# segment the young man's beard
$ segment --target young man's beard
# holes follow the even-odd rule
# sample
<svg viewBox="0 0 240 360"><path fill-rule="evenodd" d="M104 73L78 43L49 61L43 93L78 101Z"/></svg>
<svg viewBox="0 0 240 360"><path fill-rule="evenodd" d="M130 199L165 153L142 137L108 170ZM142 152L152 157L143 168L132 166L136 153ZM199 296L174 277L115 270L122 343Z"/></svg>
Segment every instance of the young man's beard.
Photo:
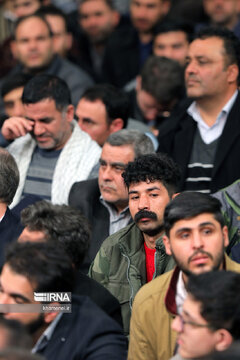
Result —
<svg viewBox="0 0 240 360"><path fill-rule="evenodd" d="M38 318L34 320L28 324L26 324L26 328L28 332L32 335L33 334L38 330L45 325L46 325L44 319L44 314L42 313L40 313Z"/></svg>

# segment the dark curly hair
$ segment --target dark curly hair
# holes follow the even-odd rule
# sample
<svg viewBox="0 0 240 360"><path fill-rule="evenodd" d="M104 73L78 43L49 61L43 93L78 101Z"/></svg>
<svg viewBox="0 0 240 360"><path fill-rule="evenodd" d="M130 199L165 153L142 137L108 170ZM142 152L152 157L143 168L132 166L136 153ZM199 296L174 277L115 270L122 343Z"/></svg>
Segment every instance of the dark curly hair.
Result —
<svg viewBox="0 0 240 360"><path fill-rule="evenodd" d="M174 194L177 190L178 183L180 179L180 171L178 166L168 155L161 153L154 154L150 154L139 156L134 162L130 162L127 166L125 170L122 175L126 186L129 188L130 184L135 183L150 181L150 182L157 181L161 181L167 190L170 197Z"/></svg>
<svg viewBox="0 0 240 360"><path fill-rule="evenodd" d="M24 209L21 213L21 223L31 231L42 231L45 235L47 241L60 242L76 267L79 268L82 263L89 246L90 229L87 221L80 211L69 206L65 205L54 205L49 202L42 200Z"/></svg>

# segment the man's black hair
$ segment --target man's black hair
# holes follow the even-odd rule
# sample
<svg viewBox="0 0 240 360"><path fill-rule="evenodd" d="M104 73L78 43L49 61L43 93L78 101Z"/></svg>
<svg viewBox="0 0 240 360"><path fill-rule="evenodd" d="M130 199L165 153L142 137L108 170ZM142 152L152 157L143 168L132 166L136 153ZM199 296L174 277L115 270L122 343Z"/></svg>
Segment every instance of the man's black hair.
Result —
<svg viewBox="0 0 240 360"><path fill-rule="evenodd" d="M59 8L51 4L49 5L45 5L40 7L35 13L37 15L39 15L45 18L46 18L47 15L57 16L62 18L64 20L65 24L66 31L68 31L68 23L66 14Z"/></svg>
<svg viewBox="0 0 240 360"><path fill-rule="evenodd" d="M22 242L24 243L15 242L10 245L7 250L5 264L7 264L13 272L26 277L33 287L35 292L70 292L72 291L75 278L75 271L72 265L72 263L68 255L60 244L40 243Z"/></svg>
<svg viewBox="0 0 240 360"><path fill-rule="evenodd" d="M225 52L224 57L225 55L225 62L226 66L228 66L232 64L236 64L240 70L240 42L236 35L230 30L225 28L219 27L209 26L211 27L206 27L200 30L196 35L194 39L194 40L199 39L203 40L214 37L217 37L223 40L223 45Z"/></svg>
<svg viewBox="0 0 240 360"><path fill-rule="evenodd" d="M182 66L176 61L165 57L161 57L152 55L146 61L142 68L140 73L141 79L141 88L145 91L151 95L161 104L166 105L170 104L174 100L181 99L184 93L184 75Z"/></svg>
<svg viewBox="0 0 240 360"><path fill-rule="evenodd" d="M115 10L114 1L112 0L103 0L110 9ZM78 0L78 6L80 6L80 5L85 3L91 0Z"/></svg>
<svg viewBox="0 0 240 360"><path fill-rule="evenodd" d="M190 275L187 287L188 294L196 301L200 303L200 314L205 319L212 330L223 329L227 329L235 340L240 340L240 274L229 271L213 271L197 275Z"/></svg>
<svg viewBox="0 0 240 360"><path fill-rule="evenodd" d="M133 162L128 163L126 168L122 175L124 182L128 189L132 183L160 181L166 188L168 192L170 197L176 192L178 183L180 178L180 173L178 165L167 155L160 153L155 154L149 154L140 156Z"/></svg>
<svg viewBox="0 0 240 360"><path fill-rule="evenodd" d="M37 18L43 21L48 29L49 33L49 37L52 37L53 35L49 24L43 16L39 14L32 14L24 16L18 18L15 23L14 32L14 38L16 41L16 34L17 30L20 25L21 24L26 20L30 19L31 18Z"/></svg>
<svg viewBox="0 0 240 360"><path fill-rule="evenodd" d="M6 149L0 148L0 202L9 205L12 203L14 197L18 187L19 183L19 172L18 167L14 158Z"/></svg>
<svg viewBox="0 0 240 360"><path fill-rule="evenodd" d="M87 220L85 218L80 211L69 206L65 205L54 205L49 202L43 200L29 206L21 211L21 223L31 231L41 231L44 233L46 241L51 242L57 246L57 244L61 244L71 259L77 269L81 266L86 253L89 247L89 242L90 232Z"/></svg>
<svg viewBox="0 0 240 360"><path fill-rule="evenodd" d="M180 31L185 33L188 42L192 41L193 35L193 29L194 31L192 24L188 22L184 22L179 20L163 20L165 21L161 21L156 24L153 30L154 34L154 38L159 35L171 32L176 32Z"/></svg>
<svg viewBox="0 0 240 360"><path fill-rule="evenodd" d="M208 213L213 215L216 220L220 223L221 227L225 226L224 225L224 220L223 216L221 212L221 204L219 200L207 194L202 193L198 192L182 192L177 196L166 206L164 214L164 228L167 236L169 236L170 231L176 222L185 219L190 219L195 217L204 213Z"/></svg>
<svg viewBox="0 0 240 360"><path fill-rule="evenodd" d="M123 128L126 128L128 120L130 109L130 104L128 96L123 90L119 89L114 86L110 84L99 84L87 89L82 95L81 99L85 99L91 102L96 102L94 101L100 100L105 105L107 116L107 122L109 126L115 118L120 118L123 120L124 124Z"/></svg>
<svg viewBox="0 0 240 360"><path fill-rule="evenodd" d="M71 102L71 97L69 88L65 81L56 76L47 74L39 74L30 79L24 88L22 99L23 104L34 104L46 99L50 99L55 101L56 107L59 111L63 111Z"/></svg>
<svg viewBox="0 0 240 360"><path fill-rule="evenodd" d="M12 75L7 77L4 81L2 86L1 93L2 97L3 97L7 94L13 90L18 89L16 88L24 87L28 81L32 78L32 75L24 73L20 73L18 74Z"/></svg>

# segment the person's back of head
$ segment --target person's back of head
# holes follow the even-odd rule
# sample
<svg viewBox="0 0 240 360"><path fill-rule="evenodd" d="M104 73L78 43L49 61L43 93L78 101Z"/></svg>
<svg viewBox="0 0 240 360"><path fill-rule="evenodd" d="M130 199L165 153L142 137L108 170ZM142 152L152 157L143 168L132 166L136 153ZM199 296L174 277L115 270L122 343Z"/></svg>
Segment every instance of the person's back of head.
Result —
<svg viewBox="0 0 240 360"><path fill-rule="evenodd" d="M16 274L26 277L32 285L33 283L34 291L41 292L71 292L73 288L75 272L73 268L71 260L61 245L40 242L36 243L27 242L23 243L15 242L10 245L6 251L5 262L3 269L3 272L6 265Z"/></svg>
<svg viewBox="0 0 240 360"><path fill-rule="evenodd" d="M18 187L19 181L19 172L18 167L15 160L11 154L6 150L2 148L0 148L0 202L9 205L12 203L14 197Z"/></svg>
<svg viewBox="0 0 240 360"><path fill-rule="evenodd" d="M194 301L200 303L200 312L202 317L207 321L208 327L214 331L221 329L227 330L231 335L233 340L240 340L240 274L229 271L212 271L207 273L203 273L199 275L191 275L188 280L187 289L188 293Z"/></svg>
<svg viewBox="0 0 240 360"><path fill-rule="evenodd" d="M140 74L140 84L139 88L143 90L147 93L151 95L156 99L159 104L166 106L170 106L172 102L181 99L184 93L184 77L183 70L179 63L174 60L164 57L155 56L153 55L148 58L143 67Z"/></svg>
<svg viewBox="0 0 240 360"><path fill-rule="evenodd" d="M49 202L43 200L27 207L21 213L21 219L22 223L27 229L27 237L25 237L24 230L20 238L21 241L31 241L31 232L42 232L42 239L56 246L60 243L71 259L72 262L77 269L81 266L86 253L89 247L90 230L87 221L80 211L69 206L65 205L54 205Z"/></svg>

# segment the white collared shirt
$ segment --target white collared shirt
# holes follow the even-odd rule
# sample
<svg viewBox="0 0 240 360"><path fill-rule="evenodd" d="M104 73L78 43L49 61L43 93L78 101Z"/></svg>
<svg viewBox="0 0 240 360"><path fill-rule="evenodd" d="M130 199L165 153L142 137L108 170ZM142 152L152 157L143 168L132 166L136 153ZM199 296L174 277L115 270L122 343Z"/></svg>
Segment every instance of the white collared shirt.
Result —
<svg viewBox="0 0 240 360"><path fill-rule="evenodd" d="M238 93L237 89L230 99L225 105L217 117L216 121L215 122L212 126L208 126L202 118L199 111L196 101L195 101L191 104L187 110L188 114L193 118L193 120L197 122L197 124L202 140L207 144L209 144L220 137L221 135L227 120L228 115L235 101L238 94Z"/></svg>
<svg viewBox="0 0 240 360"><path fill-rule="evenodd" d="M182 310L183 304L186 298L187 294L187 293L183 279L183 273L184 272L180 271L177 283L176 292L176 298L175 298L177 309L177 313L180 314L182 313Z"/></svg>
<svg viewBox="0 0 240 360"><path fill-rule="evenodd" d="M104 200L102 196L100 196L100 201L107 209L109 213L109 235L110 235L116 232L129 224L131 217L128 206L119 213L117 211L112 205Z"/></svg>

